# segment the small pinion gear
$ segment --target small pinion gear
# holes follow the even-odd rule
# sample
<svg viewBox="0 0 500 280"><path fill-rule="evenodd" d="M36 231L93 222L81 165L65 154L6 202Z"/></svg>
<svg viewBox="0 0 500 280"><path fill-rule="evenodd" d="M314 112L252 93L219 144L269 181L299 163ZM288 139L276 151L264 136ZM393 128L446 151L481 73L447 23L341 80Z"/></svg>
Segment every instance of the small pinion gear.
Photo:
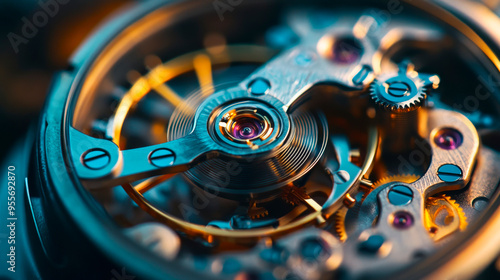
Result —
<svg viewBox="0 0 500 280"><path fill-rule="evenodd" d="M302 203L305 199L309 199L310 197L303 188L299 188L294 186L288 186L284 188L281 194L281 198L290 205L295 206Z"/></svg>
<svg viewBox="0 0 500 280"><path fill-rule="evenodd" d="M404 62L399 65L399 69L398 73L380 75L371 85L371 97L374 102L384 109L395 112L404 112L411 111L419 107L427 97L427 92L431 86L434 89L439 86L440 79L437 75L433 75L418 73L414 70L414 65L408 62Z"/></svg>
<svg viewBox="0 0 500 280"><path fill-rule="evenodd" d="M248 215L252 220L257 219L265 217L270 214L269 213L268 211L265 207L261 207L257 206L256 202L252 202L248 210Z"/></svg>

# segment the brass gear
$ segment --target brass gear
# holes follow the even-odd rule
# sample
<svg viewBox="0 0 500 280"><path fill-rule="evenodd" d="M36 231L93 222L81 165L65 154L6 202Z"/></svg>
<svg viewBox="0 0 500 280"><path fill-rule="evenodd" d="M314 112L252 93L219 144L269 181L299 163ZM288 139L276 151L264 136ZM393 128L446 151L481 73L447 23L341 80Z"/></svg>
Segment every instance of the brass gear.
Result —
<svg viewBox="0 0 500 280"><path fill-rule="evenodd" d="M309 199L310 197L306 192L304 188L300 188L292 185L290 185L283 188L282 192L280 197L286 202L293 206L295 206L301 203L306 199Z"/></svg>
<svg viewBox="0 0 500 280"><path fill-rule="evenodd" d="M335 226L334 227L336 235L339 239L341 242L345 242L347 239L347 233L345 229L345 223L344 223L348 208L344 207L342 207L342 208L335 212L334 215L334 222Z"/></svg>
<svg viewBox="0 0 500 280"><path fill-rule="evenodd" d="M248 210L248 215L252 220L265 217L266 216L269 214L268 210L264 207L257 206L257 203L252 201Z"/></svg>
<svg viewBox="0 0 500 280"><path fill-rule="evenodd" d="M405 174L403 175L394 175L385 177L375 182L372 189L374 189L385 184L392 182L397 182L408 183L406 184L412 183L419 179L419 176L412 174Z"/></svg>
<svg viewBox="0 0 500 280"><path fill-rule="evenodd" d="M443 195L430 197L426 201L425 205L424 224L434 241L438 241L454 232L459 230L461 231L465 230L468 225L465 214L459 204L449 196Z"/></svg>

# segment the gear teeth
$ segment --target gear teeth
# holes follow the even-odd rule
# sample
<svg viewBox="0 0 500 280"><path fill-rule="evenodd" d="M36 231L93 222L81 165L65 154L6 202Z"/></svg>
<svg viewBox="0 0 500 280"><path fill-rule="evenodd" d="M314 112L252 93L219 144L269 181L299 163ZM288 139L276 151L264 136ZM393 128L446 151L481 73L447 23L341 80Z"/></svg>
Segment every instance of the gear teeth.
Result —
<svg viewBox="0 0 500 280"><path fill-rule="evenodd" d="M415 108L421 106L427 97L428 91L428 85L424 82L423 77L429 76L425 74L418 75L412 68L401 71L402 69L397 73L394 73L390 75L384 75L374 80L370 87L370 97L377 105L386 110L394 112L406 112L411 111ZM393 79L392 84L399 83L399 86L406 85L407 90L411 92L402 96L396 95L389 92L389 86L386 82ZM400 92L403 88L395 88L396 92ZM398 76L402 81L394 81Z"/></svg>
<svg viewBox="0 0 500 280"><path fill-rule="evenodd" d="M310 196L306 193L304 189L293 186L288 186L283 189L281 196L283 200L293 206L295 206L299 204L304 200L310 198Z"/></svg>
<svg viewBox="0 0 500 280"><path fill-rule="evenodd" d="M412 183L419 179L419 176L412 174L404 174L402 175L394 175L385 177L373 183L373 188L376 188L383 185L387 183L394 182Z"/></svg>
<svg viewBox="0 0 500 280"><path fill-rule="evenodd" d="M444 195L430 197L425 201L424 225L429 231L433 240L437 241L458 230L462 231L466 229L468 225L466 216L461 206L453 199L450 196ZM403 175L398 175L385 177L373 183L373 189L379 187L388 183L398 181L406 183L412 183L419 179L419 176L407 174ZM435 215L437 211L442 211L442 207L446 207L449 216L457 220L452 221L448 224L443 226L436 224L435 219ZM340 237L339 231L343 230L335 228ZM433 232L434 229L437 232Z"/></svg>
<svg viewBox="0 0 500 280"><path fill-rule="evenodd" d="M425 204L425 208L424 223L426 227L431 233L431 237L436 241L437 241L450 234L458 230L462 231L466 229L468 225L466 216L461 206L454 200L449 196L444 195L433 197L429 197ZM442 207L447 207L448 212L448 216L458 220L451 221L446 225L438 225L433 218L436 214L437 211L442 211ZM432 209L436 207L437 205L437 209Z"/></svg>
<svg viewBox="0 0 500 280"><path fill-rule="evenodd" d="M447 200L457 211L459 215L458 216L460 220L460 230L462 231L466 229L468 225L467 218L463 209L458 203L449 196L447 196L443 195L443 198Z"/></svg>
<svg viewBox="0 0 500 280"><path fill-rule="evenodd" d="M269 214L268 210L262 207L258 207L258 208L251 209L248 211L248 215L251 219L255 220L256 219L262 218L268 216Z"/></svg>
<svg viewBox="0 0 500 280"><path fill-rule="evenodd" d="M345 218L347 213L347 209L346 208L342 208L335 212L334 214L335 232L337 236L341 242L345 242L347 239L347 233L345 227Z"/></svg>
<svg viewBox="0 0 500 280"><path fill-rule="evenodd" d="M269 214L268 210L264 207L259 207L255 201L251 201L248 209L247 214L250 218L254 220L255 219L262 218L268 215L270 215Z"/></svg>

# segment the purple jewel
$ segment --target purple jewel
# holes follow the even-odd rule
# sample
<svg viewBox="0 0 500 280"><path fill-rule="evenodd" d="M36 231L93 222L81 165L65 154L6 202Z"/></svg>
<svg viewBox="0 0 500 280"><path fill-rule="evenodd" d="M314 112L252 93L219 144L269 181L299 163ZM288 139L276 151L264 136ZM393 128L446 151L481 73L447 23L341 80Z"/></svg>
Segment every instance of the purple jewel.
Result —
<svg viewBox="0 0 500 280"><path fill-rule="evenodd" d="M436 135L434 139L435 142L437 146L443 149L448 150L453 150L459 148L462 143L462 135L457 130L449 128L444 128L446 129L441 129Z"/></svg>
<svg viewBox="0 0 500 280"><path fill-rule="evenodd" d="M262 132L262 127L260 123L257 119L251 118L240 118L235 122L232 133L235 138L241 140L247 140L255 138L259 136Z"/></svg>
<svg viewBox="0 0 500 280"><path fill-rule="evenodd" d="M342 64L350 64L355 62L359 60L362 54L362 48L360 43L354 39L350 38L341 38L334 43L333 50L333 61Z"/></svg>
<svg viewBox="0 0 500 280"><path fill-rule="evenodd" d="M395 214L394 213L394 218L393 223L394 227L398 228L399 229L406 229L412 226L413 222L413 218L412 215L406 212L399 212Z"/></svg>

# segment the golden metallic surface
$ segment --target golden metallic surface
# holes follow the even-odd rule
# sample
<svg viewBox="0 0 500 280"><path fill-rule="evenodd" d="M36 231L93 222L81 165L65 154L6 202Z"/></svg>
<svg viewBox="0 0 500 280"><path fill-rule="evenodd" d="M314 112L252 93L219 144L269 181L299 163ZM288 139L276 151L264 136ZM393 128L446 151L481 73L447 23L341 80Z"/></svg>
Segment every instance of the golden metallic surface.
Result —
<svg viewBox="0 0 500 280"><path fill-rule="evenodd" d="M364 161L362 167L361 175L361 179L366 178L371 171L373 167L373 166L379 145L380 141L379 137L379 133L378 129L374 126L370 126L368 132L368 141L366 153Z"/></svg>
<svg viewBox="0 0 500 280"><path fill-rule="evenodd" d="M428 230L433 240L437 241L457 231L462 231L466 229L467 223L465 215L460 205L456 203L456 201L445 195L439 195L441 196L427 198L425 205L424 225Z"/></svg>
<svg viewBox="0 0 500 280"><path fill-rule="evenodd" d="M212 63L210 57L204 54L200 54L193 58L193 64L200 86L202 94L205 97L212 94L214 92L214 88L212 74Z"/></svg>
<svg viewBox="0 0 500 280"><path fill-rule="evenodd" d="M381 179L372 184L374 189L388 183L393 182L401 182L410 184L418 180L419 178L420 177L412 174L406 174L404 175L398 175L388 176Z"/></svg>
<svg viewBox="0 0 500 280"><path fill-rule="evenodd" d="M346 194L346 195L343 201L344 205L348 208L352 208L356 203L356 199L351 196L350 194Z"/></svg>
<svg viewBox="0 0 500 280"><path fill-rule="evenodd" d="M165 174L167 175L158 176L141 182L134 186L135 190L142 194L143 194L154 187L163 182L169 179L175 175L176 174Z"/></svg>
<svg viewBox="0 0 500 280"><path fill-rule="evenodd" d="M337 236L341 242L345 242L347 240L348 236L348 235L345 228L345 220L348 209L346 208L340 208L334 215L335 231L337 235Z"/></svg>
<svg viewBox="0 0 500 280"><path fill-rule="evenodd" d="M418 1L404 0L404 2L422 9L436 17L444 21L458 30L482 50L493 63L498 71L500 71L500 60L498 57L488 44L466 23L458 19L449 11L460 11L462 16L467 16L476 21L480 18L482 28L488 30L490 34L496 34L498 30L494 29L500 25L500 19L489 10L485 9L484 5L470 1L440 0L435 1L440 5L449 9L438 8L435 4L429 1ZM494 36L497 45L500 45L500 36Z"/></svg>
<svg viewBox="0 0 500 280"><path fill-rule="evenodd" d="M304 203L305 200L310 198L310 196L306 193L305 189L291 185L283 188L281 195L281 198L286 202L294 206L299 204Z"/></svg>
<svg viewBox="0 0 500 280"><path fill-rule="evenodd" d="M169 9L160 9L141 19L135 24L127 28L114 39L113 43L109 44L100 54L88 75L80 93L78 104L74 109L72 124L75 127L82 127L87 120L84 116L84 112L88 111L89 107L96 91L97 86L105 73L109 72L111 67L134 45L162 29L167 25L171 24L177 13L182 13L196 7L196 3L188 3L184 5ZM78 52L76 57L71 58L75 61L84 61L87 59L79 56L84 54ZM136 91L141 92L138 88Z"/></svg>
<svg viewBox="0 0 500 280"><path fill-rule="evenodd" d="M256 219L264 217L268 215L269 215L269 213L267 209L263 207L260 207L256 205L256 202L251 202L247 213L250 218L252 219Z"/></svg>
<svg viewBox="0 0 500 280"><path fill-rule="evenodd" d="M453 278L470 279L477 275L477 272L486 266L497 256L498 250L497 244L500 244L500 236L497 231L500 227L500 206L492 214L488 220L488 222L483 224L481 227L474 227L477 229L468 237L466 244L468 246L460 246L460 250L455 250L450 260L439 267L429 275L429 279L449 279ZM498 199L498 195L496 195L494 199Z"/></svg>

